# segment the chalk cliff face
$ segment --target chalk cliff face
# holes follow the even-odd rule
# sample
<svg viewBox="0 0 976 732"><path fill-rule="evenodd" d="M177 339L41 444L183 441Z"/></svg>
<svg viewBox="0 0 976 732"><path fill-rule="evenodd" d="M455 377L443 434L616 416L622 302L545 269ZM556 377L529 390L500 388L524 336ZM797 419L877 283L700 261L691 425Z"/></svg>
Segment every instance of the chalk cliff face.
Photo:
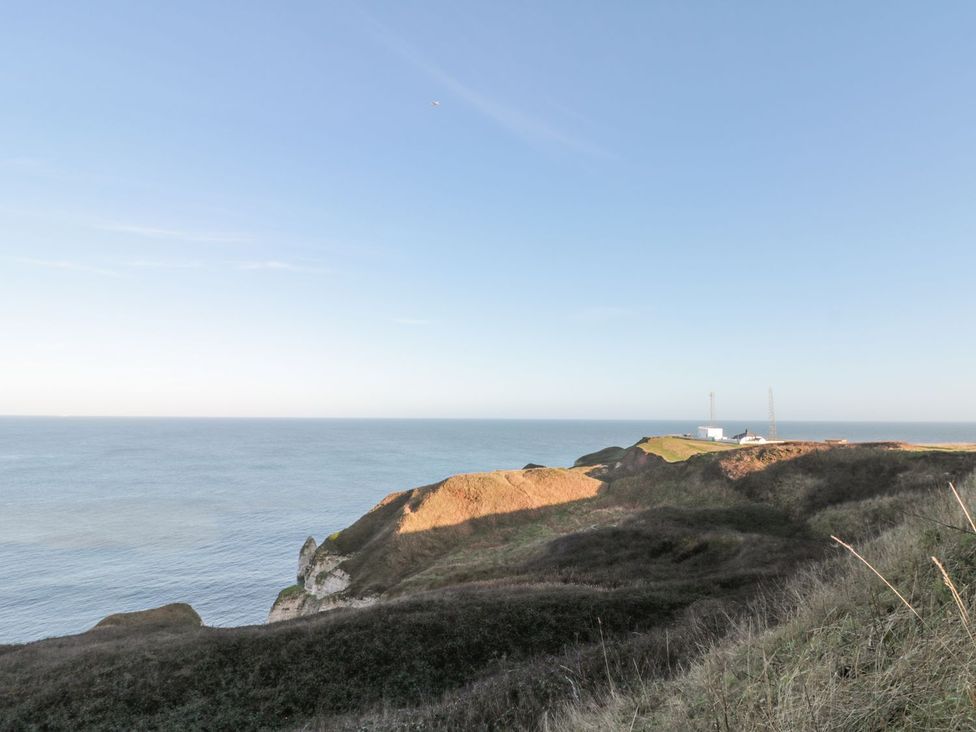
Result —
<svg viewBox="0 0 976 732"><path fill-rule="evenodd" d="M308 536L299 553L298 569L296 582L303 585L309 565L313 558L317 548L317 544L313 536Z"/></svg>
<svg viewBox="0 0 976 732"><path fill-rule="evenodd" d="M356 597L345 593L351 582L351 576L340 567L350 556L325 552L317 553L314 538L309 537L299 552L298 583L280 593L269 614L269 622L275 622L340 607L362 607L374 603L376 597Z"/></svg>

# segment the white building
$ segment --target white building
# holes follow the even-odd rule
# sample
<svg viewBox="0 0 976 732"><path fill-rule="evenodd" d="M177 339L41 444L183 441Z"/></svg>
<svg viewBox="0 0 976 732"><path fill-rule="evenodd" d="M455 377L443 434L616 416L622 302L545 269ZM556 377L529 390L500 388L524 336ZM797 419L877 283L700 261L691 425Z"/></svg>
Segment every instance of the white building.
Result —
<svg viewBox="0 0 976 732"><path fill-rule="evenodd" d="M720 441L724 439L723 434L723 428L719 427L705 426L698 426L698 438L704 440Z"/></svg>
<svg viewBox="0 0 976 732"><path fill-rule="evenodd" d="M744 432L733 436L731 439L741 444L762 444L767 442L766 438L756 434L746 429Z"/></svg>

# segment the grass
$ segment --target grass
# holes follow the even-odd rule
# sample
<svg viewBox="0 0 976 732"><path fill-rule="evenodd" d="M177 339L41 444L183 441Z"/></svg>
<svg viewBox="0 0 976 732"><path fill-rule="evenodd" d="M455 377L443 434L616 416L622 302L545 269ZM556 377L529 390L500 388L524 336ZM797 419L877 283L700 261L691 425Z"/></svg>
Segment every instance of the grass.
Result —
<svg viewBox="0 0 976 732"><path fill-rule="evenodd" d="M696 698L682 696L685 686L668 681L672 675L693 674L697 658L725 636L721 649L747 634L746 647L763 631L774 632L793 611L794 580L784 592L778 583L828 551L830 533L841 532L852 541L873 542L879 532L899 529L929 509L928 490L949 475L963 475L975 468L972 455L926 451L913 453L882 447L825 448L813 445L780 445L729 451L676 463L657 462L608 480L607 488L594 498L558 507L573 522L553 521L550 508L504 530L474 528L452 557L464 556L467 567L450 567L435 580L443 586L466 581L502 592L521 583L530 585L541 577L563 585L614 587L625 594L644 584L671 593L696 613L714 603L708 622L678 614L628 636L610 635L605 643L570 644L562 654L509 667L503 676L495 671L418 705L403 705L389 699L345 716L322 716L321 729L349 729L582 728L630 729L716 729L714 709L731 703L740 689L730 682L717 701L707 687L692 685ZM717 729L791 729L790 725L768 722L728 709L730 726ZM831 592L842 598L848 586L829 584L828 573L817 577L821 607L829 607ZM803 641L806 631L768 656L781 664ZM770 684L779 683L776 673L802 675L798 668L769 666ZM568 713L559 700L568 693L573 700ZM756 607L743 606L762 587ZM803 658L814 668L817 648ZM571 684L558 674L572 667ZM759 669L762 662L754 657L748 662ZM568 533L551 537L551 528ZM432 580L421 571L417 580ZM572 658L586 660L577 668Z"/></svg>
<svg viewBox="0 0 976 732"><path fill-rule="evenodd" d="M583 456L577 459L574 464L574 467L587 466L591 466L603 464L612 464L623 458L627 454L627 449L617 446L611 446Z"/></svg>
<svg viewBox="0 0 976 732"><path fill-rule="evenodd" d="M287 587L280 591L277 598L279 601L298 596L305 592L304 585L296 584Z"/></svg>
<svg viewBox="0 0 976 732"><path fill-rule="evenodd" d="M513 567L519 566L542 551L547 543L560 536L585 529L596 524L612 523L630 513L620 509L578 503L562 504L538 512L531 521L521 521L482 532L475 531L472 536L443 555L433 558L428 566L400 581L395 589L398 594L427 590L477 580L493 579L506 576Z"/></svg>
<svg viewBox="0 0 976 732"><path fill-rule="evenodd" d="M976 500L976 483L969 481L958 500L947 491L918 500L927 517L913 517L857 548L839 539L844 554L800 574L776 595L766 596L739 620L731 636L672 680L644 683L627 695L604 695L568 704L554 717L553 728L596 729L757 730L955 730L976 728L976 649L970 617L976 583L976 530L965 508Z"/></svg>
<svg viewBox="0 0 976 732"><path fill-rule="evenodd" d="M740 448L738 444L730 444L673 436L647 437L637 444L638 448L646 453L656 455L671 463L684 461L694 456L707 453L724 452Z"/></svg>
<svg viewBox="0 0 976 732"><path fill-rule="evenodd" d="M601 628L610 639L649 629L686 605L690 599L670 590L610 591L564 585L478 589L425 596L356 611L341 611L265 627L187 630L177 634L141 633L122 628L100 630L96 644L86 637L39 642L0 656L0 727L8 729L40 728L131 729L137 727L165 728L251 729L295 726L318 715L333 716L385 702L403 706L421 704L491 674L545 675L544 659L574 646L584 648L597 642Z"/></svg>

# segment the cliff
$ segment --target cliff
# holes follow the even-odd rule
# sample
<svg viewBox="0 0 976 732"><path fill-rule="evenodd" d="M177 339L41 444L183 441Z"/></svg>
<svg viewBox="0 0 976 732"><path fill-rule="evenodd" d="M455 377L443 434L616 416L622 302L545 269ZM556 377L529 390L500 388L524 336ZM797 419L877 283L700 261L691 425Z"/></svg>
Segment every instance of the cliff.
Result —
<svg viewBox="0 0 976 732"><path fill-rule="evenodd" d="M629 448L611 447L580 457L572 468L541 468L456 475L438 483L388 495L353 525L326 538L319 546L311 536L300 550L297 583L281 591L269 614L270 623L343 607L360 607L418 592L471 584L503 581L506 585L536 582L558 547L601 541L603 537L626 534L647 518L639 512L661 506L725 509L746 504L763 515L754 518L796 526L799 543L811 539L802 512L846 496L823 497L825 486L853 480L845 471L866 471L871 461L884 467L871 483L892 479L896 473L905 485L920 485L934 477L925 461L911 461L907 446L891 443L842 447L799 442L741 446L668 436L644 438ZM617 576L631 571L615 557ZM942 460L972 460L960 455L943 454ZM764 565L750 568L761 573L779 571Z"/></svg>
<svg viewBox="0 0 976 732"><path fill-rule="evenodd" d="M349 528L327 537L319 547L311 536L300 551L297 584L281 591L268 617L272 622L340 607L361 607L402 592L412 579L437 566L439 561L461 548L502 538L510 528L524 523L533 511L595 497L605 484L582 469L534 468L519 470L457 475L435 484L389 495Z"/></svg>
<svg viewBox="0 0 976 732"><path fill-rule="evenodd" d="M901 680L893 699L910 699L915 728L965 728L966 665L935 664L939 643L925 641L884 587L853 571L848 556L830 538L832 533L869 550L901 546L881 563L915 603L944 619L955 611L949 591L932 592L928 607L915 590L942 587L925 552L947 559L967 603L976 580L971 537L945 510L946 481L962 481L976 469L976 453L892 444L830 446L810 442L725 448L674 437L657 437L587 457L571 468L538 468L454 476L438 483L389 495L356 523L320 542L310 537L299 550L298 583L280 593L268 625L229 629L117 622L87 634L0 649L0 729L43 728L376 729L726 729L763 727L772 718L783 729L862 729L843 722L860 715L892 730L909 710L871 699L890 677ZM956 657L968 659L963 631L942 639ZM917 647L926 649L919 666L902 663ZM829 714L830 699L847 699L845 713ZM801 724L806 697L819 707ZM803 662L790 663L794 648L804 650ZM976 500L976 486L966 487L964 499ZM762 677L762 669L777 669L778 677Z"/></svg>

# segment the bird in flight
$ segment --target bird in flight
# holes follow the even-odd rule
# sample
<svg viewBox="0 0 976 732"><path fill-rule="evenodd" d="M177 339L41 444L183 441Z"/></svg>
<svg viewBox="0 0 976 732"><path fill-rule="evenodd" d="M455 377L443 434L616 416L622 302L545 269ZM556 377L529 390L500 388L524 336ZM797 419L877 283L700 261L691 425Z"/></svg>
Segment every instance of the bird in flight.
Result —
<svg viewBox="0 0 976 732"><path fill-rule="evenodd" d="M431 102L431 106L435 108L439 107L441 103L437 100L435 100Z"/></svg>

